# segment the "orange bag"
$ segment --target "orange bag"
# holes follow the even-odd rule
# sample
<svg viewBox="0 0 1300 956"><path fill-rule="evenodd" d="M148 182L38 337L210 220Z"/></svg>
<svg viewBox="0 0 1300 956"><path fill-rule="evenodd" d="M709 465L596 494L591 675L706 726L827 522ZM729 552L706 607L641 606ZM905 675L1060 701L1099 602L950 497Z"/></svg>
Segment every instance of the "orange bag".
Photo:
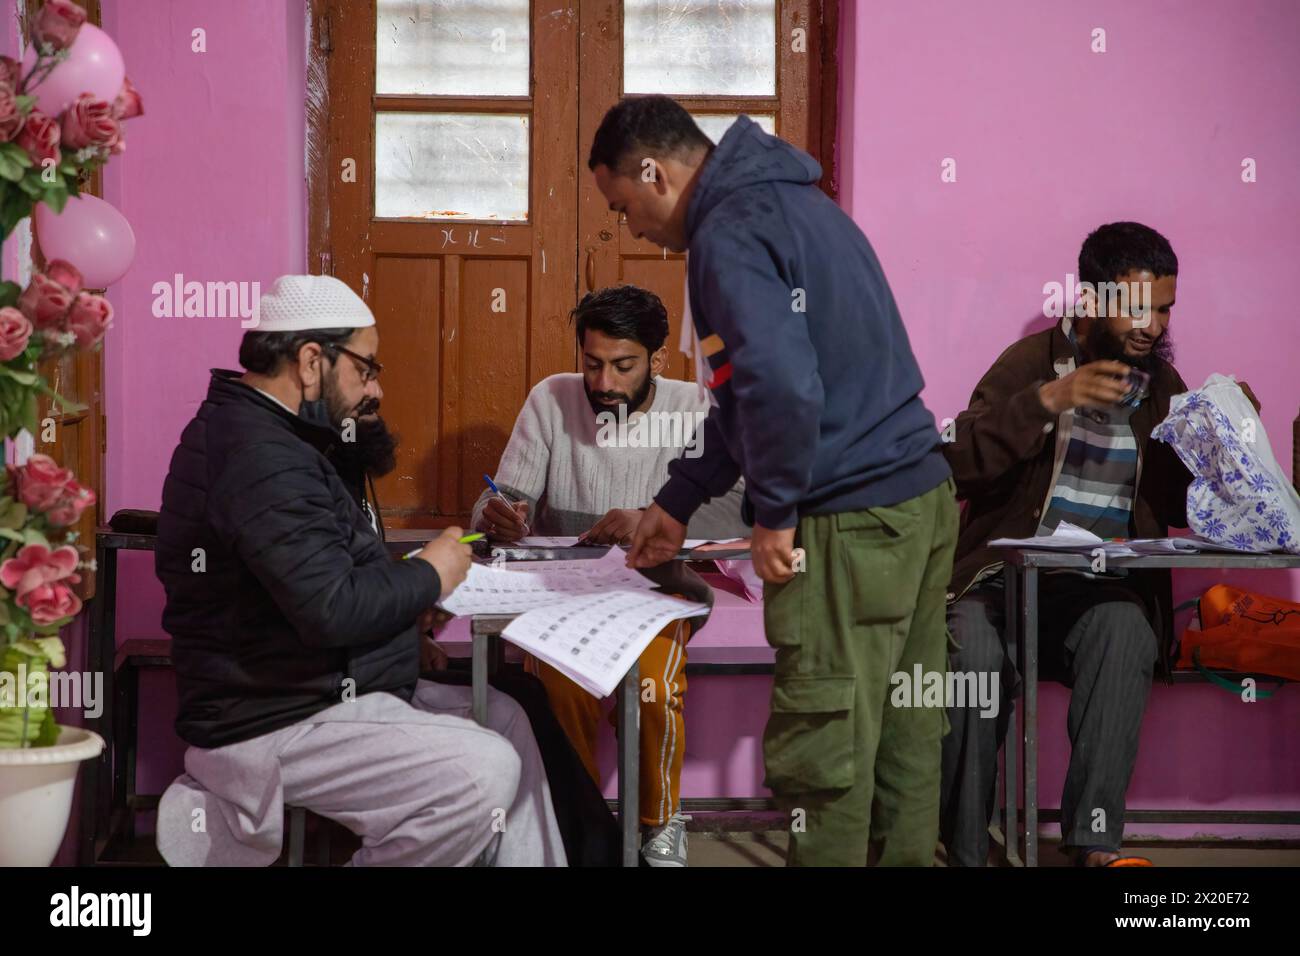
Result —
<svg viewBox="0 0 1300 956"><path fill-rule="evenodd" d="M1202 629L1189 628L1183 632L1178 666L1192 668L1199 664L1203 667L1266 675L1300 682L1300 604L1220 584L1210 587L1199 600L1199 613Z"/></svg>

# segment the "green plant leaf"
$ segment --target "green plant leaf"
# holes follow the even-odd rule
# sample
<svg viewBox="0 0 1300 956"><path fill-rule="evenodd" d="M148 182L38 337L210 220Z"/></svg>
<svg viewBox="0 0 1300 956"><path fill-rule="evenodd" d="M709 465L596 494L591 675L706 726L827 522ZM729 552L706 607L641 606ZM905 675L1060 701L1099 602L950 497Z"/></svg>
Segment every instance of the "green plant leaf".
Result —
<svg viewBox="0 0 1300 956"><path fill-rule="evenodd" d="M36 391L30 391L26 394L20 419L23 427L32 435L36 435L38 431L38 421Z"/></svg>
<svg viewBox="0 0 1300 956"><path fill-rule="evenodd" d="M29 388L36 387L40 377L37 373L16 369L5 363L0 363L0 375L4 376L15 381L21 385Z"/></svg>
<svg viewBox="0 0 1300 956"><path fill-rule="evenodd" d="M4 508L0 515L0 527L7 529L17 529L27 522L28 514L28 509L25 504L10 497L3 498Z"/></svg>
<svg viewBox="0 0 1300 956"><path fill-rule="evenodd" d="M51 389L42 377L36 374L35 388L41 393L60 405L66 413L75 414L86 410L87 406L78 403L68 399ZM32 430L32 435L36 432Z"/></svg>
<svg viewBox="0 0 1300 956"><path fill-rule="evenodd" d="M0 235L7 237L20 220L31 214L32 201L21 189L11 188L6 185L3 190L3 198L0 202Z"/></svg>
<svg viewBox="0 0 1300 956"><path fill-rule="evenodd" d="M13 281L6 281L0 282L0 307L11 306L15 305L22 291L22 287Z"/></svg>
<svg viewBox="0 0 1300 956"><path fill-rule="evenodd" d="M25 169L33 166L33 161L26 151L13 142L7 142L0 145L0 155L14 162Z"/></svg>
<svg viewBox="0 0 1300 956"><path fill-rule="evenodd" d="M37 734L32 745L36 747L54 746L58 741L59 730L53 710L47 708Z"/></svg>
<svg viewBox="0 0 1300 956"><path fill-rule="evenodd" d="M66 204L70 194L70 190L64 181L47 185L43 200L56 214L60 214Z"/></svg>

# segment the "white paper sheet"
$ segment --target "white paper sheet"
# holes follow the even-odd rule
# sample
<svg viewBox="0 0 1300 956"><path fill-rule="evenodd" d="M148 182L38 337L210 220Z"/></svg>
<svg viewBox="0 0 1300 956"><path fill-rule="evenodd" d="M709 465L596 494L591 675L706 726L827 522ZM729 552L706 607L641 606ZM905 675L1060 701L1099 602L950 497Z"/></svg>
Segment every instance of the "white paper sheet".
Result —
<svg viewBox="0 0 1300 956"><path fill-rule="evenodd" d="M572 547L578 543L580 536L526 536L521 538L515 543L519 546L532 547L557 548ZM683 542L683 548L689 550L705 545L711 544L721 546L749 540L744 538L729 539L721 541L712 539L688 539Z"/></svg>
<svg viewBox="0 0 1300 956"><path fill-rule="evenodd" d="M1091 532L1062 520L1052 535L1042 535L1019 539L1007 538L994 539L990 543L990 547L1010 547L1061 550L1089 549L1102 545L1104 540Z"/></svg>
<svg viewBox="0 0 1300 956"><path fill-rule="evenodd" d="M602 698L612 693L658 632L669 622L708 613L709 607L662 594L643 590L616 589L602 593L578 595L529 611L509 623L502 633L506 639L551 665L597 697Z"/></svg>
<svg viewBox="0 0 1300 956"><path fill-rule="evenodd" d="M1100 547L1108 557L1181 553L1226 552L1235 553L1240 550L1196 536L1144 539L1127 539L1107 541L1086 530L1062 521L1053 534L1020 539L1002 538L991 541L989 546L1047 550L1077 550L1091 552Z"/></svg>
<svg viewBox="0 0 1300 956"><path fill-rule="evenodd" d="M603 557L584 560L537 562L506 562L500 567L472 563L466 580L439 605L455 615L523 613L577 595L616 590L648 590L656 585L636 571L625 566L626 554L613 547Z"/></svg>
<svg viewBox="0 0 1300 956"><path fill-rule="evenodd" d="M1234 553L1253 553L1248 551L1217 543L1195 536L1151 539L1133 539L1125 542L1131 549L1140 554L1198 553L1207 552Z"/></svg>

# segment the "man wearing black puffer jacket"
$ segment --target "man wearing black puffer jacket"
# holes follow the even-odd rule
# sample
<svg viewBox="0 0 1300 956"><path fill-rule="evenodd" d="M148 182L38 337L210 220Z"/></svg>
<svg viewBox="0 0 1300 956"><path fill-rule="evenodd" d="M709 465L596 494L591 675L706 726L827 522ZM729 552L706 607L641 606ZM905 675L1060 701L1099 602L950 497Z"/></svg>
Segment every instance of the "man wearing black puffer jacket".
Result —
<svg viewBox="0 0 1300 956"><path fill-rule="evenodd" d="M183 434L163 489L155 567L168 595L162 623L172 637L179 695L177 732L189 745L185 770L160 803L157 843L172 865L268 863L280 853L283 805L301 806L342 823L364 839L354 865L434 865L492 861L504 865L563 865L565 861L544 771L527 720L513 700L492 694L486 729L470 719L470 689L419 681L419 618L464 580L470 553L451 527L409 560L394 561L326 455L379 407L378 335L370 310L345 284L331 277L284 276L261 298L258 330L246 334L239 353L245 374L215 369L207 398ZM194 833L199 808L206 825Z"/></svg>

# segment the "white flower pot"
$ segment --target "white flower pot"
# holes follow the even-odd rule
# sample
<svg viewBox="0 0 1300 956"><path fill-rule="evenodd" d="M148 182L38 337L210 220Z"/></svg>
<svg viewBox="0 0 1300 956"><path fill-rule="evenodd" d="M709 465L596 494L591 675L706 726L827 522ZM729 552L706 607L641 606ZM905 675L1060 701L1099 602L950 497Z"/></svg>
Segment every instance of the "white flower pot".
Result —
<svg viewBox="0 0 1300 956"><path fill-rule="evenodd" d="M58 743L52 746L20 749L0 749L0 866L49 866L56 856L67 826L80 762L98 757L105 745L103 739L92 731L60 725Z"/></svg>

